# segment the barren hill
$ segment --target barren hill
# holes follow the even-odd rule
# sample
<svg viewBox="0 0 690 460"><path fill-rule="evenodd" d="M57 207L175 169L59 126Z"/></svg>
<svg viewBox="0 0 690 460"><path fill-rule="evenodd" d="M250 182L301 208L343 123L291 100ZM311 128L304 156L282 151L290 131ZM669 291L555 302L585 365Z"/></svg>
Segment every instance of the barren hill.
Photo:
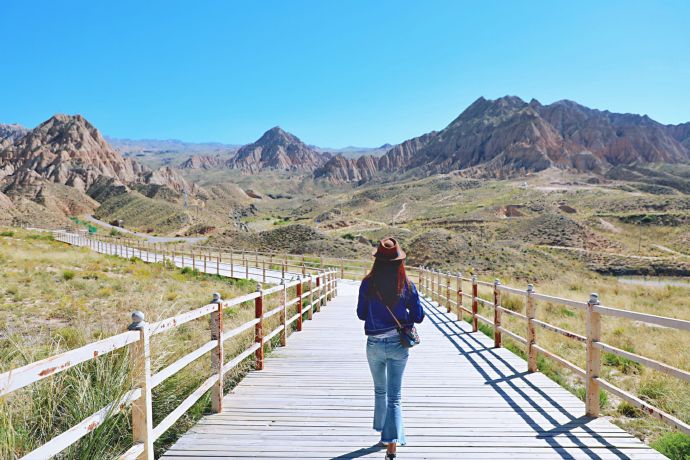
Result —
<svg viewBox="0 0 690 460"><path fill-rule="evenodd" d="M13 141L9 143L10 135L0 147L0 190L3 194L3 209L9 213L22 214L16 211L26 199L39 206L28 206L37 213L32 218L39 219L49 214L56 218L93 211L101 202L119 194L128 193L130 187L137 186L165 187L175 193L186 191L194 194L198 189L189 184L177 171L170 168L151 170L129 158L125 158L108 144L97 129L81 115L56 115L23 135L13 135ZM14 211L8 206L7 201L13 204Z"/></svg>
<svg viewBox="0 0 690 460"><path fill-rule="evenodd" d="M297 137L276 126L263 134L256 142L241 147L231 162L232 167L253 172L268 169L305 171L312 171L325 163L329 156L319 153L305 144Z"/></svg>
<svg viewBox="0 0 690 460"><path fill-rule="evenodd" d="M551 167L601 173L613 166L659 162L674 163L690 161L690 124L671 126L661 124L645 116L615 113L590 109L571 101L559 101L549 105L543 105L534 99L528 103L515 96L506 96L495 100L478 99L441 131L429 133L409 140L391 149L383 156L359 165L357 161L344 161L335 157L315 172L315 178L336 182L357 182L390 172L413 172L420 176L463 170L469 174L481 177L509 177Z"/></svg>

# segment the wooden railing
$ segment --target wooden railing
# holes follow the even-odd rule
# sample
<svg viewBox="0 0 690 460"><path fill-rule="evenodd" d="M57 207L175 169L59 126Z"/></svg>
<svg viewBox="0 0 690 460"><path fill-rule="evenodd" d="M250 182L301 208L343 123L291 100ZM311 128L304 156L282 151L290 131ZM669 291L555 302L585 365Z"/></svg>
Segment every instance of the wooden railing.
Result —
<svg viewBox="0 0 690 460"><path fill-rule="evenodd" d="M597 293L591 294L587 302L568 299L537 293L531 283L525 290L502 285L497 279L492 283L478 280L477 276L463 277L460 273L454 274L423 268L419 268L419 289L433 301L447 308L448 312L455 311L460 319L466 313L471 317L472 331L477 332L479 321L493 327L494 347L502 347L503 334L525 347L528 359L528 372L537 372L537 354L550 359L573 372L585 385L585 395L586 415L594 417L599 416L600 408L599 393L601 388L656 418L690 435L690 425L605 380L600 376L602 351L610 353L690 383L690 372L666 364L610 345L601 340L601 324L602 316L618 317L684 331L690 331L690 321L613 308L601 305ZM584 311L586 316L586 334L582 335L537 319L537 304L540 301ZM539 345L537 339L538 328L550 331L570 340L584 344L586 352L586 365L585 370ZM503 293L524 297L524 314L502 307L501 298ZM525 322L527 337L523 337L503 326L502 320L504 314ZM479 287L490 288L494 294L491 299L479 297ZM493 310L493 318L488 318L479 314L479 304ZM464 290L464 285L470 289Z"/></svg>
<svg viewBox="0 0 690 460"><path fill-rule="evenodd" d="M363 258L358 259L309 254L297 254L251 250L205 245L191 245L183 242L173 243L152 243L142 239L130 238L122 235L115 237L95 234L87 235L85 231L77 228L71 228L66 233L83 235L102 244L109 243L122 246L123 256L127 255L125 248L135 248L128 256L136 256L140 253L153 252L160 254L165 254L169 257L175 256L184 256L190 267L198 269L206 264L210 266L216 263L226 263L238 269L248 270L252 268L269 272L272 266L273 271L280 271L283 278L286 273L300 273L304 276L324 270L334 270L339 278L358 280L365 276L371 268L372 259ZM418 277L417 267L406 267L410 276ZM279 276L268 273L264 282L273 279L278 280ZM230 275L235 277L235 272Z"/></svg>
<svg viewBox="0 0 690 460"><path fill-rule="evenodd" d="M44 459L57 455L102 424L107 417L131 404L132 424L134 444L120 459L153 459L153 443L207 392L211 391L212 412L221 412L224 376L252 354L256 370L264 368L264 352L267 344L278 334L281 347L286 345L289 331L295 322L297 331L302 331L304 315L308 320L338 293L336 271L330 270L292 281L281 280L280 284L264 289L259 284L255 292L227 300L221 299L219 294L214 294L212 302L199 308L153 323L146 322L142 312L134 312L128 331L0 374L0 398L34 383L117 350L128 348L134 387L123 396L23 457L23 459ZM153 426L151 390L192 363L211 352L212 374L177 407L157 424ZM150 341L152 337L175 329L186 323L209 315L210 341L153 374L151 367ZM231 330L224 330L222 317L225 309L250 301L254 302L255 318ZM255 342L239 354L225 361L223 343L253 328ZM166 260L163 255L152 250L120 245L123 257L133 251L153 262ZM59 231L55 238L82 245L102 244L99 240ZM264 331L265 320L279 314L280 325L271 331ZM266 298L278 295L278 306L266 311ZM288 291L295 287L295 296L288 299Z"/></svg>
<svg viewBox="0 0 690 460"><path fill-rule="evenodd" d="M264 263L275 265L282 264L286 270L291 269L296 270L304 275L310 271L327 269L334 270L341 279L360 280L371 270L373 258L364 258L358 259L333 257L320 255L254 251L247 250L196 245L191 247L200 254L205 252L214 255L221 255L225 261L232 260L250 260L254 267ZM415 278L419 276L418 268L413 266L406 267L408 275ZM176 245L182 249L186 245Z"/></svg>

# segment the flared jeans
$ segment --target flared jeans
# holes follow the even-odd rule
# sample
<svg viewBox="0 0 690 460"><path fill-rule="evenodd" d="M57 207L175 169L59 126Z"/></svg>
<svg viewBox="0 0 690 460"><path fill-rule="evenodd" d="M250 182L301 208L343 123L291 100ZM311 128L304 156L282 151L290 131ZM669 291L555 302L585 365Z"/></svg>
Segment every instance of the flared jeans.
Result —
<svg viewBox="0 0 690 460"><path fill-rule="evenodd" d="M410 351L401 345L399 337L396 335L391 337L381 338L368 337L366 346L367 357L374 384L375 404L374 409L373 428L381 433L381 442L386 443L395 442L403 446L406 442L402 415L401 392L403 375Z"/></svg>

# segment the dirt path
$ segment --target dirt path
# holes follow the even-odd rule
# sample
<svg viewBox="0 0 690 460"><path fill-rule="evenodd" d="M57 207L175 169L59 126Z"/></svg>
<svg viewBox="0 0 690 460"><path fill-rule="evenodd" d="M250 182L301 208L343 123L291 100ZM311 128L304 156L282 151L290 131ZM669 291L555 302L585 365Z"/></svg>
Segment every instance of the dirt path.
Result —
<svg viewBox="0 0 690 460"><path fill-rule="evenodd" d="M393 218L393 224L405 213L407 205L407 202L404 202L401 207L401 208L398 212Z"/></svg>
<svg viewBox="0 0 690 460"><path fill-rule="evenodd" d="M88 214L85 219L93 223L109 228L114 229L120 232L129 234L146 239L148 242L157 243L184 242L192 244L196 244L205 241L207 237L166 237L154 236L138 232L115 226L100 220Z"/></svg>
<svg viewBox="0 0 690 460"><path fill-rule="evenodd" d="M611 223L607 221L602 218L599 218L600 223L603 229L614 233L620 233L622 230Z"/></svg>

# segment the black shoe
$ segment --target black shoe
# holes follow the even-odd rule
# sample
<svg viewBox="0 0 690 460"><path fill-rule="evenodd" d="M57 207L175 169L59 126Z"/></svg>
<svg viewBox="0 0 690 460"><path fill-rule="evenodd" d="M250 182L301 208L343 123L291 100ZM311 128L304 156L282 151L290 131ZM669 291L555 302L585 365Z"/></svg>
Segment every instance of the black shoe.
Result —
<svg viewBox="0 0 690 460"><path fill-rule="evenodd" d="M387 451L386 455L385 460L394 460L396 457L396 453L388 453Z"/></svg>

